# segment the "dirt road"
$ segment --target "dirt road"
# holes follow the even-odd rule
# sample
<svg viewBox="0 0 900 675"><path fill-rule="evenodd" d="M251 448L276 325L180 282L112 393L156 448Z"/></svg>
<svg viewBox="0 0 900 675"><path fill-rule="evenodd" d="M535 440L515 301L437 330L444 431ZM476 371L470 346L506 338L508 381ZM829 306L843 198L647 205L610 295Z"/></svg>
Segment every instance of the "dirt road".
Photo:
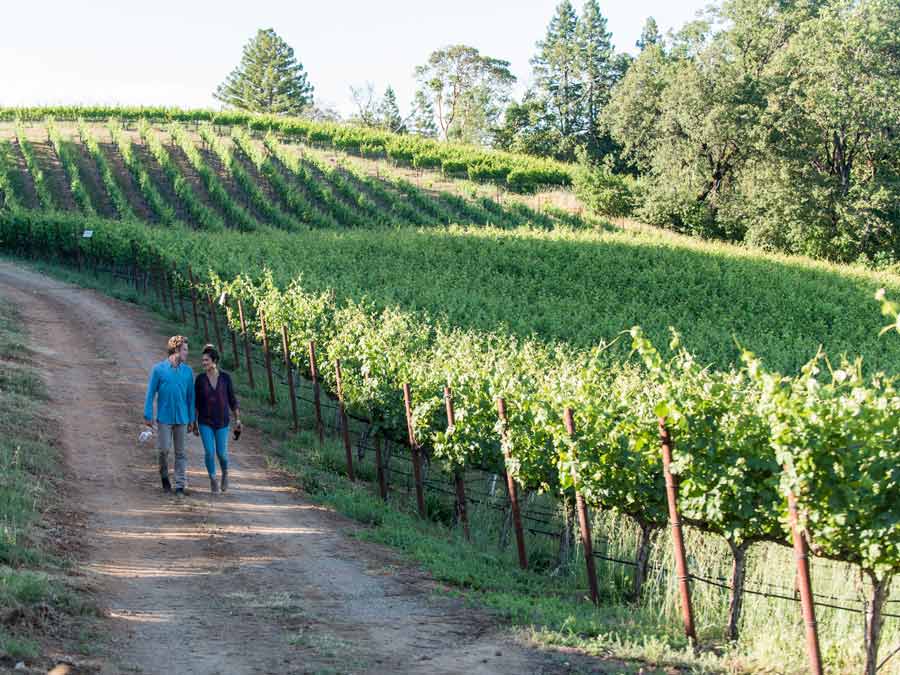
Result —
<svg viewBox="0 0 900 675"><path fill-rule="evenodd" d="M35 349L39 352L55 408L61 415L68 480L66 498L86 514L83 572L90 577L101 606L108 610L109 637L100 649L102 672L229 674L330 672L497 673L551 673L568 671L564 655L534 650L496 632L490 618L456 601L434 595L435 584L384 549L346 536L354 524L303 500L285 480L265 470L264 435L250 428L232 448L232 491L214 498L209 493L199 440L191 436L189 481L194 493L179 503L160 489L153 450L136 443L149 368L164 357L165 338L152 317L135 307L0 261L0 292L20 307Z"/></svg>

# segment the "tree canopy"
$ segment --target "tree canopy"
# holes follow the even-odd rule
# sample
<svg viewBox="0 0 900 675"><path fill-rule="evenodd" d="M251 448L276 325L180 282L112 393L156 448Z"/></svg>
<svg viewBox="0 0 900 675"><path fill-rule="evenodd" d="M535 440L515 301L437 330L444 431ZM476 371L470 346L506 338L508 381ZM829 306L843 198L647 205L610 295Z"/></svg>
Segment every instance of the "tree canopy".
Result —
<svg viewBox="0 0 900 675"><path fill-rule="evenodd" d="M308 81L306 72L295 56L292 48L271 29L261 29L244 47L240 63L212 95L227 106L247 111L260 113L294 115L301 113L313 103L313 87Z"/></svg>

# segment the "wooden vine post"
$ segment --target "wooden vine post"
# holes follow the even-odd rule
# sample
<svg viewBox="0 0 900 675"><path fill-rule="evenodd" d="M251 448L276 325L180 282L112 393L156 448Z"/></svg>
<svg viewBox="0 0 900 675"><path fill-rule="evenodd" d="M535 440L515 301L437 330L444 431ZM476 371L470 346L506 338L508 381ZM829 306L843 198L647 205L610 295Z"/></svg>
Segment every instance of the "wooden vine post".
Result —
<svg viewBox="0 0 900 675"><path fill-rule="evenodd" d="M249 336L247 330L242 300L238 297L237 303L239 318L244 345L246 363L248 380L251 389L255 389L255 384L253 374L251 355L251 345Z"/></svg>
<svg viewBox="0 0 900 675"><path fill-rule="evenodd" d="M168 288L169 301L171 308L173 316L177 316L177 310L175 302L174 292L174 288L175 282L174 273L171 274L167 272L164 272L164 276L166 280L166 284Z"/></svg>
<svg viewBox="0 0 900 675"><path fill-rule="evenodd" d="M427 519L427 512L424 497L424 491L423 487L420 449L416 439L411 406L411 398L409 384L404 382L403 387L404 403L408 429L408 437L411 449L416 498L419 516L423 519Z"/></svg>
<svg viewBox="0 0 900 675"><path fill-rule="evenodd" d="M336 359L335 363L336 385L342 434L346 457L347 474L351 482L355 480L353 465L352 448L350 438L348 417L346 411L343 392L341 363L339 359Z"/></svg>
<svg viewBox="0 0 900 675"><path fill-rule="evenodd" d="M809 567L807 542L801 529L796 497L793 492L789 492L787 497L793 546L797 572L797 581L799 588L802 614L804 622L810 671L811 675L822 675L823 671L817 628Z"/></svg>
<svg viewBox="0 0 900 675"><path fill-rule="evenodd" d="M579 521L581 537L589 586L591 600L595 605L599 604L599 592L592 546L589 516L587 506L577 484L578 478L576 470L573 465L572 475L576 501L576 507ZM575 432L572 408L566 408L564 412L564 422L567 434L574 440Z"/></svg>
<svg viewBox="0 0 900 675"><path fill-rule="evenodd" d="M211 296L207 292L207 300L209 313L211 317L214 328L216 343L220 356L224 355L224 346L216 309L216 303L213 301Z"/></svg>
<svg viewBox="0 0 900 675"><path fill-rule="evenodd" d="M293 368L288 330L286 325L282 323L282 343L284 359L284 364L286 369L290 398L293 426L294 432L299 431L299 421L297 407L297 403L293 373Z"/></svg>
<svg viewBox="0 0 900 675"><path fill-rule="evenodd" d="M374 446L376 466L376 474L379 486L380 495L383 501L387 501L388 497L388 490L387 479L385 469L383 462L382 447L382 441L380 433L376 433L374 439Z"/></svg>
<svg viewBox="0 0 900 675"><path fill-rule="evenodd" d="M195 330L199 330L199 320L197 306L196 283L190 266L188 269L188 274L191 297Z"/></svg>
<svg viewBox="0 0 900 675"><path fill-rule="evenodd" d="M313 390L313 396L317 430L320 444L324 444L324 425L321 407L321 396L315 348L315 343L311 340L308 347L309 348L310 368Z"/></svg>
<svg viewBox="0 0 900 675"><path fill-rule="evenodd" d="M658 422L661 444L664 474L676 567L676 571L679 587L685 633L690 642L695 645L697 640L694 622L689 583L690 579L687 563L686 554L677 501L677 479L671 472L670 467L672 459L672 442L664 417L659 417Z"/></svg>
<svg viewBox="0 0 900 675"><path fill-rule="evenodd" d="M454 470L454 480L456 496L456 506L458 518L462 525L465 538L471 540L467 509L467 504L463 471L461 467L455 465ZM452 391L449 386L444 386L444 393L445 404L448 423L448 434L455 425L455 415Z"/></svg>
<svg viewBox="0 0 900 675"><path fill-rule="evenodd" d="M510 455L508 444L508 421L505 400L498 397L497 402L498 416L501 423L501 442L503 450L506 480L517 546L520 569L526 570L528 566L520 508L518 500L518 492L515 480L509 471Z"/></svg>
<svg viewBox="0 0 900 675"><path fill-rule="evenodd" d="M261 324L264 359L269 388L269 401L271 406L276 405L276 400L274 382L272 371L271 358L271 354L269 344L268 334L264 312L260 310L259 315Z"/></svg>
<svg viewBox="0 0 900 675"><path fill-rule="evenodd" d="M187 320L185 307L184 300L184 296L180 287L178 293L181 322L183 325L187 325ZM173 280L177 275L177 268L173 265L173 272L172 270Z"/></svg>

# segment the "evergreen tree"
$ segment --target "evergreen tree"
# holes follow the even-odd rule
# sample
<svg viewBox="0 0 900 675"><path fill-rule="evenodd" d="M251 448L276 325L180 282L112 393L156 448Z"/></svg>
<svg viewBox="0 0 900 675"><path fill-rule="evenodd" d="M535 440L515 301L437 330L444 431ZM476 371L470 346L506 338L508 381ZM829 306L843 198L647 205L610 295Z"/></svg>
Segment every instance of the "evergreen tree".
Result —
<svg viewBox="0 0 900 675"><path fill-rule="evenodd" d="M379 125L389 131L397 133L407 133L406 123L401 116L395 93L392 87L389 85L386 90L378 108L378 115Z"/></svg>
<svg viewBox="0 0 900 675"><path fill-rule="evenodd" d="M657 23L652 16L646 20L640 37L636 43L636 46L642 51L649 46L660 44L662 40Z"/></svg>
<svg viewBox="0 0 900 675"><path fill-rule="evenodd" d="M595 160L611 151L613 147L608 135L601 127L601 116L611 96L611 89L622 76L623 60L616 57L611 39L612 35L607 29L607 20L602 14L597 0L586 0L578 27L579 63L583 86L582 110L583 114L584 144L590 157Z"/></svg>
<svg viewBox="0 0 900 675"><path fill-rule="evenodd" d="M313 86L308 83L306 74L301 63L295 58L293 49L271 29L261 29L244 47L241 62L217 89L213 96L228 106L252 112L279 114L299 114L313 102Z"/></svg>
<svg viewBox="0 0 900 675"><path fill-rule="evenodd" d="M570 0L562 0L549 24L545 38L537 44L538 52L531 62L534 70L536 84L540 94L546 97L553 122L563 142L574 151L575 137L582 131L581 102L583 87L581 79L581 61L578 34L578 18Z"/></svg>
<svg viewBox="0 0 900 675"><path fill-rule="evenodd" d="M435 138L438 134L438 129L435 120L435 113L433 104L425 91L421 90L416 92L413 104L412 121L412 127L414 132L418 135L430 138Z"/></svg>

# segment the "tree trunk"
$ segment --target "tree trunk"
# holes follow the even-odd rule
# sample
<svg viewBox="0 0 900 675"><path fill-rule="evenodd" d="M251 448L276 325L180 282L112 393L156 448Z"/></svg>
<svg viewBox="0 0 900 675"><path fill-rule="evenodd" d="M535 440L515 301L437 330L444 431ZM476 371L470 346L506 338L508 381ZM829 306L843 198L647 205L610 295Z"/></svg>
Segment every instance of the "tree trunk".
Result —
<svg viewBox="0 0 900 675"><path fill-rule="evenodd" d="M656 526L650 524L643 521L638 521L641 533L636 561L635 575L633 582L632 600L636 603L640 602L642 588L646 580L649 566L650 551L654 537L658 530Z"/></svg>
<svg viewBox="0 0 900 675"><path fill-rule="evenodd" d="M878 651L883 620L882 612L889 596L892 575L888 574L879 580L873 571L866 571L872 582L872 594L866 608L865 650L866 654L865 675L875 675L878 668Z"/></svg>
<svg viewBox="0 0 900 675"><path fill-rule="evenodd" d="M727 540L731 549L733 561L731 580L731 588L729 602L728 639L735 642L739 636L739 625L743 604L743 594L746 570L746 554L749 547L749 541L738 545L731 540Z"/></svg>

